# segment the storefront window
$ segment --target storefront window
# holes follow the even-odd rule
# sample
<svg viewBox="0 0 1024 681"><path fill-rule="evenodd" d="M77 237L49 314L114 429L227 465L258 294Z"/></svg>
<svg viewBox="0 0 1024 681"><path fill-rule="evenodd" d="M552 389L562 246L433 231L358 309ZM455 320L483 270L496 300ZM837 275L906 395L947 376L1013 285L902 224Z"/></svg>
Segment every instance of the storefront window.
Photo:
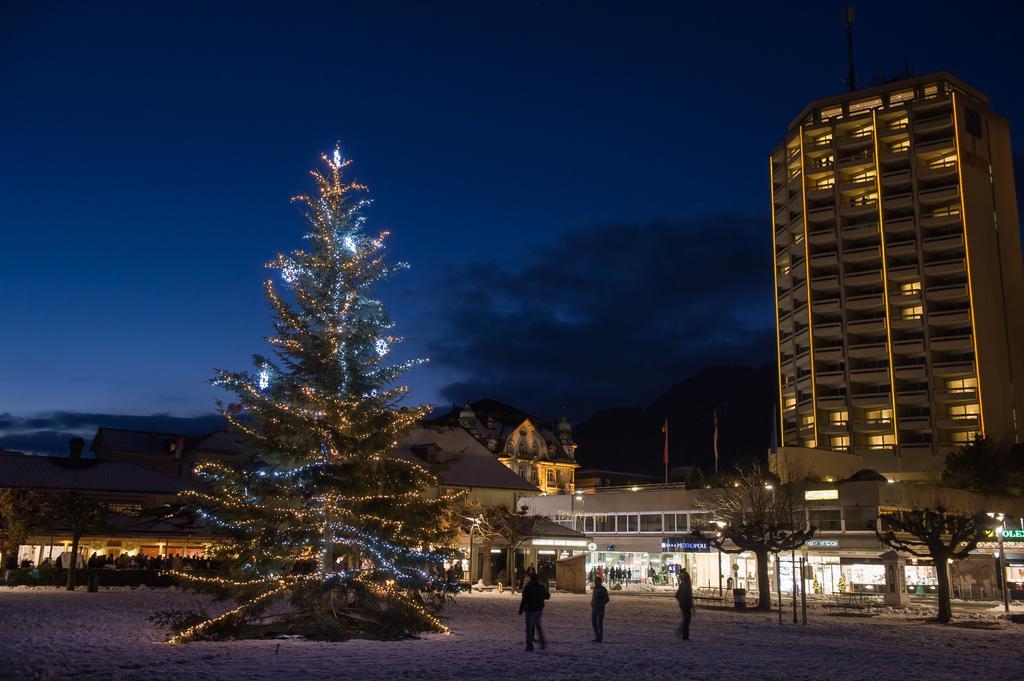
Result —
<svg viewBox="0 0 1024 681"><path fill-rule="evenodd" d="M662 532L662 518L661 514L640 514L640 532Z"/></svg>
<svg viewBox="0 0 1024 681"><path fill-rule="evenodd" d="M872 593L877 592L883 592L885 583L884 567L880 560L876 562L866 562L871 559L854 559L842 559L842 573L847 585L847 591Z"/></svg>
<svg viewBox="0 0 1024 681"><path fill-rule="evenodd" d="M595 516L585 516L584 531L586 533L593 533L595 530Z"/></svg>
<svg viewBox="0 0 1024 681"><path fill-rule="evenodd" d="M595 532L604 532L606 533L615 532L615 516L613 515L596 516L596 527Z"/></svg>
<svg viewBox="0 0 1024 681"><path fill-rule="evenodd" d="M689 526L691 530L702 530L707 528L712 519L711 513L689 513Z"/></svg>

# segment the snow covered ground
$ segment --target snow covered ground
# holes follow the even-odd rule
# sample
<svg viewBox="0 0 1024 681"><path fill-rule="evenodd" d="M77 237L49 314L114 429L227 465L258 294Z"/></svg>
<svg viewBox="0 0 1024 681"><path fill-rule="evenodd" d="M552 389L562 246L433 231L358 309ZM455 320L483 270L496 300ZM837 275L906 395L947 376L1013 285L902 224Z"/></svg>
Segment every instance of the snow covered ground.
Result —
<svg viewBox="0 0 1024 681"><path fill-rule="evenodd" d="M505 593L463 595L449 613L453 635L432 635L416 641L322 643L297 640L192 643L173 647L162 642L167 634L146 620L153 610L189 607L203 598L175 590L107 590L96 593L20 588L0 588L0 678L120 681L124 679L229 679L236 681L275 679L567 679L889 679L1024 679L1024 626L993 618L967 620L965 624L995 628L942 627L907 616L889 615L867 619L829 616L814 609L808 626L777 623L776 615L696 610L691 641L684 643L674 636L679 614L674 599L663 595L612 594L605 625L605 643L590 644L589 596L554 594L542 620L550 643L545 651L524 653L523 619L517 615L518 597Z"/></svg>

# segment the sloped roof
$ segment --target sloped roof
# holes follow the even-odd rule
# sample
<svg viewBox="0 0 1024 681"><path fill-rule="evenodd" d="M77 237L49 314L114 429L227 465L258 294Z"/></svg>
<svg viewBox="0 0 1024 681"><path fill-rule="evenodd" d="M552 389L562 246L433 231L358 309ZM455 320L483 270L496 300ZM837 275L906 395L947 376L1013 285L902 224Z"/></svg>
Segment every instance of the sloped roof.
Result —
<svg viewBox="0 0 1024 681"><path fill-rule="evenodd" d="M521 517L520 525L524 535L531 538L552 537L576 539L587 539L586 535L573 529L568 528L557 523L543 516L535 515Z"/></svg>
<svg viewBox="0 0 1024 681"><path fill-rule="evenodd" d="M459 426L425 424L413 429L398 445L395 454L432 468L442 484L452 486L509 489L535 493L539 490L497 460L494 455L475 438ZM436 464L425 463L423 457L416 451L430 445L436 445Z"/></svg>
<svg viewBox="0 0 1024 681"><path fill-rule="evenodd" d="M528 420L549 448L549 460L556 461L575 462L573 458L567 454L562 443L551 429L550 424L523 411L496 400L486 398L469 404L475 414L475 422L469 430L474 437L484 442L491 438L500 443L504 442L524 421ZM462 427L460 416L462 408L453 404L453 410L427 422L433 424Z"/></svg>
<svg viewBox="0 0 1024 681"><path fill-rule="evenodd" d="M42 489L63 489L93 491L175 494L188 487L181 481L155 472L135 463L98 459L85 459L75 460L65 457L30 456L11 454L0 454L0 487L30 487Z"/></svg>

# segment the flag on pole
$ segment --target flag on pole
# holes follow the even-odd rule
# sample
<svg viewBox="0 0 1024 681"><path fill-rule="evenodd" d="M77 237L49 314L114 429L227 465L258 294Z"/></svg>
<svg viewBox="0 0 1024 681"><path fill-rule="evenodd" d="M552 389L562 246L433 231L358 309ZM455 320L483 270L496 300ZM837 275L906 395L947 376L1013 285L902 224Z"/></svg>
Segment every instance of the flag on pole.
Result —
<svg viewBox="0 0 1024 681"><path fill-rule="evenodd" d="M665 468L665 482L668 482L669 447L668 442L668 419L666 417L661 430L664 434L663 461Z"/></svg>
<svg viewBox="0 0 1024 681"><path fill-rule="evenodd" d="M718 425L717 410L715 410L713 416L713 437L714 453L715 473L718 473L719 450L718 445Z"/></svg>

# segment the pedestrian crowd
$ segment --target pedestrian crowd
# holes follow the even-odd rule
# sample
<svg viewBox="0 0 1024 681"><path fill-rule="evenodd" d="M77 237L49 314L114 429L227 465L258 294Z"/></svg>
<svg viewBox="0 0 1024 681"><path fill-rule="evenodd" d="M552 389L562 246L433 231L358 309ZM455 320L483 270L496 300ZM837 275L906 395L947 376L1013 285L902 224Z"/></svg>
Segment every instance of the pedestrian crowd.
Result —
<svg viewBox="0 0 1024 681"><path fill-rule="evenodd" d="M126 552L120 553L116 558L111 554L101 554L94 551L88 559L78 558L77 568L113 570L141 570L214 571L219 567L215 561L197 554L188 555L175 553L176 554L147 556L139 553L130 555ZM72 553L64 551L54 559L47 557L38 564L38 569L63 569L70 565ZM19 567L30 570L36 567L31 560L22 560Z"/></svg>

